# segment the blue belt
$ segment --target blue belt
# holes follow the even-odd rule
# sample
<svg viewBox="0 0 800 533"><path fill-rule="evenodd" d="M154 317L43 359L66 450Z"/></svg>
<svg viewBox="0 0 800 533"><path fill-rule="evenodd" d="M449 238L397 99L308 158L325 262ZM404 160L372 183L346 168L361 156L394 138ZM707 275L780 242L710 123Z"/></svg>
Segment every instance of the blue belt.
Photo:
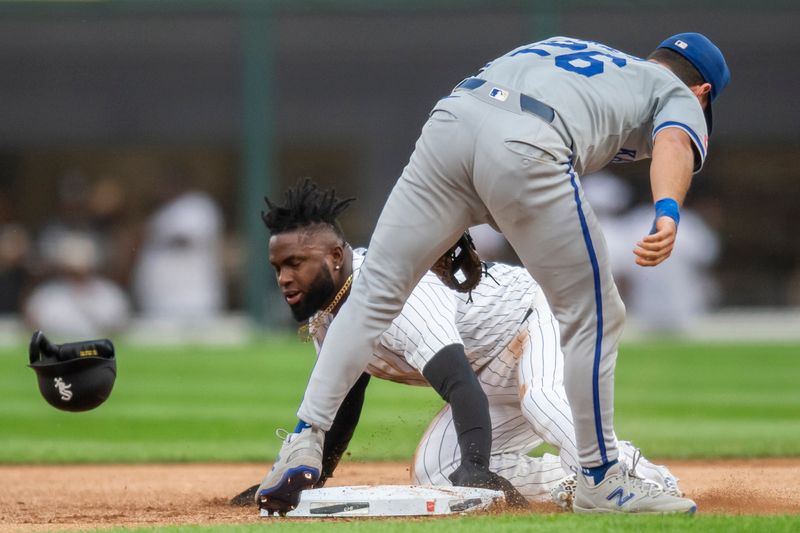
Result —
<svg viewBox="0 0 800 533"><path fill-rule="evenodd" d="M553 108L533 97L520 93L520 108L524 111L535 115L543 119L549 123L553 121L555 114ZM455 88L459 89L474 90L484 85L488 80L476 78L467 78L458 84Z"/></svg>

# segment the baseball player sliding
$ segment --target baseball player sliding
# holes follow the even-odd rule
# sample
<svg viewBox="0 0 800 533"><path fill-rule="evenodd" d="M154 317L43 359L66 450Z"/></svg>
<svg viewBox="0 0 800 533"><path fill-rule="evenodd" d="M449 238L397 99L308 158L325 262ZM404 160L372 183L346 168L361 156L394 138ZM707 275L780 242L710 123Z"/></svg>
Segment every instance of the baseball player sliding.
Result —
<svg viewBox="0 0 800 533"><path fill-rule="evenodd" d="M343 400L368 365L376 343L400 313L413 289L433 264L470 225L487 222L502 231L533 278L539 282L559 324L564 358L564 384L574 422L579 473L573 506L579 512L695 512L695 502L666 491L655 491L622 461L613 426L614 373L618 343L624 325L624 307L614 283L600 227L582 191L579 176L599 169L611 162L651 158L650 179L655 207L653 227L635 246L635 261L642 266L655 266L668 258L675 242L682 204L694 173L704 165L711 122L711 104L728 85L730 74L721 51L706 37L696 33L682 33L664 40L646 61L595 42L561 36L522 46L485 65L478 74L462 81L434 107L408 163L384 206L352 292L327 332L298 413L301 423L286 439L281 455L259 489L261 503L279 508L320 475L323 441ZM480 485L488 480L487 441L478 410L468 409L467 415L452 412L463 458L450 480ZM435 354L422 373L444 398L474 390L459 363L459 351L454 349ZM299 293L286 296L290 305L301 300Z"/></svg>
<svg viewBox="0 0 800 533"><path fill-rule="evenodd" d="M428 386L424 371L438 353L458 344L488 400L492 442L488 469L505 477L529 502L551 498L564 507L570 507L578 461L571 414L562 383L563 361L556 322L539 287L524 268L487 263L485 276L469 294L453 291L429 271L416 286L397 318L380 338L364 373L340 408L325 441L320 485L332 474L356 427L370 376L405 384ZM268 251L281 290L296 319L307 322L308 332L319 352L335 314L349 295L351 283L358 279L367 250L350 248L336 219L350 201L337 199L333 190L323 192L308 180L287 191L284 205L271 204L263 219L271 234ZM414 458L412 480L415 484L450 485L449 476L458 469L461 459L458 434L452 412L460 407L447 405L438 413L425 432ZM627 465L634 467L657 487L680 495L676 479L665 467L654 465L640 456L631 443L623 442L620 447ZM547 453L539 459L526 455L544 441L560 450L560 459Z"/></svg>

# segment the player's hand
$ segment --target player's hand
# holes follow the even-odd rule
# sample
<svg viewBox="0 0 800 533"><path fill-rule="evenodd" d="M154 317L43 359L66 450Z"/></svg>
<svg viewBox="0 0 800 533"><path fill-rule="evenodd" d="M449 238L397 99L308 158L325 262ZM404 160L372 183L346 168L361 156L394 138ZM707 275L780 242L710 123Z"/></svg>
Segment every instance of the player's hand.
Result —
<svg viewBox="0 0 800 533"><path fill-rule="evenodd" d="M636 256L635 261L637 265L648 267L657 265L664 261L671 255L674 245L677 233L677 225L671 217L663 216L655 220L655 233L648 235L638 242L633 252Z"/></svg>
<svg viewBox="0 0 800 533"><path fill-rule="evenodd" d="M489 470L487 466L468 462L462 462L457 469L448 476L448 478L454 486L485 488L502 491L504 494L506 503L509 507L523 509L529 508L529 504L526 498L505 478Z"/></svg>

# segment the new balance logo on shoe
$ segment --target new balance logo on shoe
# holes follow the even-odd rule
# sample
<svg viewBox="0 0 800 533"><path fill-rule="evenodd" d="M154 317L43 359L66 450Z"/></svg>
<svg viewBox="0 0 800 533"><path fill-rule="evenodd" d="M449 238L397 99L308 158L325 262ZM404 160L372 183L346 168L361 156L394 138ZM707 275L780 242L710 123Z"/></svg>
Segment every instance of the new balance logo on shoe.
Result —
<svg viewBox="0 0 800 533"><path fill-rule="evenodd" d="M609 467L602 481L593 485L587 476L578 475L573 507L574 512L581 513L695 513L696 505L692 500L670 494L663 489L658 483L636 476L636 466L640 457L636 454L630 467L623 463L618 463Z"/></svg>
<svg viewBox="0 0 800 533"><path fill-rule="evenodd" d="M635 496L635 493L632 492L625 496L624 491L622 487L618 487L618 488L609 494L606 499L610 501L615 498L617 503L618 507L621 507Z"/></svg>

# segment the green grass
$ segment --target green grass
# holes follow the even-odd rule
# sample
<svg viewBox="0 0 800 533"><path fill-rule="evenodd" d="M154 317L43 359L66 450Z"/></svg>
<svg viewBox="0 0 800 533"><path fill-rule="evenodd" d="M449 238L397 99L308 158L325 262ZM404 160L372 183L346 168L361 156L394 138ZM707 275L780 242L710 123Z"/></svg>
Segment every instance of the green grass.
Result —
<svg viewBox="0 0 800 533"><path fill-rule="evenodd" d="M263 461L276 455L281 441L273 434L277 427L292 429L296 423L296 414L313 361L313 347L289 337L279 337L252 346L232 347L149 348L117 346L118 376L110 399L98 409L82 413L65 413L52 408L40 397L34 372L26 366L25 349L3 349L0 356L0 462L11 463L202 461ZM364 460L409 458L428 420L442 402L428 388L401 386L380 381L368 389L368 407L351 453Z"/></svg>
<svg viewBox="0 0 800 533"><path fill-rule="evenodd" d="M800 345L708 344L661 343L630 346L621 350L617 365L616 430L620 438L634 440L648 455L662 457L718 457L791 456L800 455L800 386Z"/></svg>
<svg viewBox="0 0 800 533"><path fill-rule="evenodd" d="M299 532L322 528L326 531L344 531L360 533L388 533L445 531L459 533L483 533L490 529L492 533L521 532L562 533L566 531L590 531L594 533L613 532L672 532L701 531L705 533L724 533L744 531L769 531L775 533L799 531L800 525L800 516L722 516L718 515L682 516L616 516L559 514L555 515L529 515L525 516L503 515L498 516L488 515L442 519L408 521L398 520L351 520L339 522L328 521L323 524L310 524L306 522L276 521L272 522L265 520L258 524L220 527L175 527L133 530L138 531L179 533L184 532L196 533L222 530L228 533L261 533L265 531L286 532ZM132 530L111 529L112 532Z"/></svg>
<svg viewBox="0 0 800 533"><path fill-rule="evenodd" d="M287 337L275 337L247 347L146 348L118 346L118 378L112 397L101 407L88 413L64 413L51 408L38 394L34 372L27 367L24 347L0 349L0 463L211 461L264 461L273 458L281 442L271 435L276 427L293 428L296 411L313 361L312 348ZM617 434L622 438L633 440L651 457L800 456L800 388L796 384L800 371L800 345L737 345L670 343L625 345L617 366ZM519 531L549 532L578 531L663 532L800 531L800 516L589 516L558 514L538 516L481 516L436 520L327 521L324 529L382 533L443 530L461 533ZM409 459L424 428L442 403L431 390L373 380L367 392L367 403L351 449L352 460ZM232 533L309 530L309 523L264 520L257 524L202 527L187 526L136 530L178 532L222 531Z"/></svg>
<svg viewBox="0 0 800 533"><path fill-rule="evenodd" d="M291 428L313 360L313 348L288 337L274 337L246 347L147 348L118 345L118 378L111 398L96 411L68 414L51 408L39 395L34 372L27 368L24 347L0 349L0 463L239 461L265 461L276 455L280 442L273 434L275 427ZM620 438L632 440L651 457L800 456L800 386L800 345L742 345L661 343L629 345L622 348L617 367L616 429ZM409 459L423 430L442 403L430 389L371 380L361 424L349 452L354 460Z"/></svg>

